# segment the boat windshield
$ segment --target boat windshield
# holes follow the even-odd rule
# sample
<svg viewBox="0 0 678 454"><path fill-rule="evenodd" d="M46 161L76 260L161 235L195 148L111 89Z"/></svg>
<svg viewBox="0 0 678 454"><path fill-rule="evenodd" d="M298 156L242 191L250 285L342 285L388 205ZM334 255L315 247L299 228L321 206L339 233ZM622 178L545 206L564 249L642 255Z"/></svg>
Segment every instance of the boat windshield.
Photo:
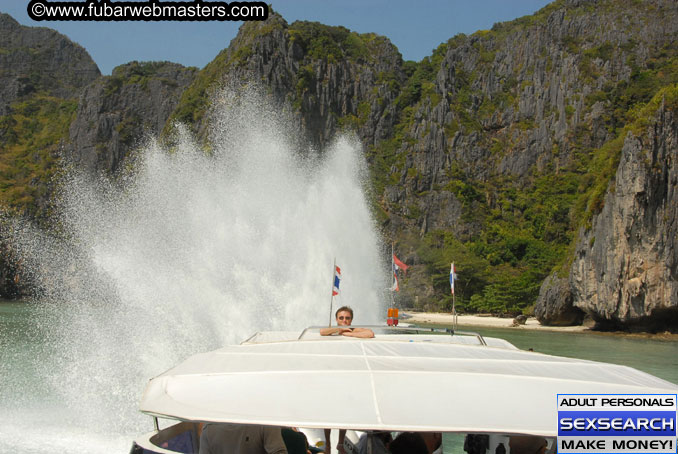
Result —
<svg viewBox="0 0 678 454"><path fill-rule="evenodd" d="M354 328L366 328L372 330L375 335L373 340L407 342L428 342L488 346L511 349L517 348L503 339L485 338L476 332L427 327L405 326L355 325ZM242 345L303 340L322 340L333 341L355 339L341 336L322 336L319 331L326 326L312 326L306 328L300 333L296 331L276 331L258 332L241 343ZM362 339L368 341L372 339Z"/></svg>

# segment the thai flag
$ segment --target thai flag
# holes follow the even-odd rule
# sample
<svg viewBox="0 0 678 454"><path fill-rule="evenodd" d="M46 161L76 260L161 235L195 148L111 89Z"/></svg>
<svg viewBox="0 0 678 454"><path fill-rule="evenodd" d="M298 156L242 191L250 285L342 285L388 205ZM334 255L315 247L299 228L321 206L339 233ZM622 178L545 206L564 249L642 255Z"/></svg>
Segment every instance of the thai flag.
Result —
<svg viewBox="0 0 678 454"><path fill-rule="evenodd" d="M393 267L393 279L394 277L393 285L391 289L391 291L399 291L399 285L396 270L397 272L398 268L396 264L394 262Z"/></svg>
<svg viewBox="0 0 678 454"><path fill-rule="evenodd" d="M409 266L406 265L393 254L393 256L394 272L400 269L402 269L405 273L409 267Z"/></svg>
<svg viewBox="0 0 678 454"><path fill-rule="evenodd" d="M392 253L393 265L393 285L390 291L399 291L399 286L397 274L397 271L401 269L406 272L409 267L406 265L393 254Z"/></svg>
<svg viewBox="0 0 678 454"><path fill-rule="evenodd" d="M452 263L451 266L450 274L450 278L451 294L454 295L454 281L457 277L456 275L454 263Z"/></svg>
<svg viewBox="0 0 678 454"><path fill-rule="evenodd" d="M334 282L333 287L332 296L334 296L338 295L340 291L339 289L341 277L341 271L339 266L335 266Z"/></svg>

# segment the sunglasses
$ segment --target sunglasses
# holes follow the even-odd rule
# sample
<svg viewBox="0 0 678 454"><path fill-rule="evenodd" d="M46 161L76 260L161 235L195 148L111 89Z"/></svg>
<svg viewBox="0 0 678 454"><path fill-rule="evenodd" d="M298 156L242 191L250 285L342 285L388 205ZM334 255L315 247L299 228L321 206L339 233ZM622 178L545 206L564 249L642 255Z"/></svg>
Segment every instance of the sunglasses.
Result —
<svg viewBox="0 0 678 454"><path fill-rule="evenodd" d="M350 316L340 316L339 315L338 320L350 320L353 318Z"/></svg>

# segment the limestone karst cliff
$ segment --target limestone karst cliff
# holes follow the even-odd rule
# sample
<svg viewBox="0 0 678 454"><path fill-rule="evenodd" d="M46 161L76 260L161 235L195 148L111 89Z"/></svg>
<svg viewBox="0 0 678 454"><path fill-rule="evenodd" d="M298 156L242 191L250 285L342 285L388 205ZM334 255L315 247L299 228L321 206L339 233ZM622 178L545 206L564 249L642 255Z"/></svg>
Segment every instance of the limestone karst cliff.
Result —
<svg viewBox="0 0 678 454"><path fill-rule="evenodd" d="M570 273L569 281L572 289L573 305L588 314L604 327L663 325L669 330L678 320L678 227L678 99L674 91L668 107L666 98L662 97L661 105L640 135L629 134L625 139L616 175L606 195L603 210L593 219L592 227L580 235Z"/></svg>
<svg viewBox="0 0 678 454"><path fill-rule="evenodd" d="M649 326L675 309L675 214L676 198L673 162L676 151L674 114L671 105L657 106L655 96L662 90L674 90L678 81L678 4L672 0L557 0L535 14L468 35L455 35L420 62L405 62L388 38L310 22L289 23L273 12L267 21L246 23L228 47L201 71L167 63L131 63L116 69L112 76L97 77L76 89L59 112L59 139L66 154L80 166L94 171L118 169L145 134L168 133L176 121L185 123L206 143L211 92L220 85L256 82L291 114L302 136L321 151L339 132L358 135L371 173L371 194L375 215L388 239L396 241L399 255L413 266L399 295L400 304L442 309L450 306L447 276L450 261L458 263L457 307L463 310L513 313L535 309L545 323L576 323L586 314L601 323L630 326L641 322ZM29 155L29 134L17 126L30 98L3 97L8 107L0 132L25 147L15 153ZM40 213L15 185L1 197L4 206L31 213ZM653 131L627 130L639 121L640 110L657 119ZM46 186L38 181L24 187L29 190ZM3 185L15 180L11 173L4 173ZM17 86L20 74L8 79L8 85ZM53 89L47 80L42 94ZM619 190L634 187L634 194ZM655 107L651 115L642 109Z"/></svg>
<svg viewBox="0 0 678 454"><path fill-rule="evenodd" d="M678 158L678 90L674 87L659 92L647 106L636 114L638 118L625 128L615 178L609 183L601 212L593 216L590 227L581 227L568 277L558 277L555 272L542 285L535 314L542 323L552 325L572 324L587 316L602 329L675 329L678 315L678 256L676 250L678 204L675 203L678 178L675 165Z"/></svg>
<svg viewBox="0 0 678 454"><path fill-rule="evenodd" d="M156 136L163 130L170 115L175 108L182 93L193 80L197 72L197 68L186 68L177 64L166 62L155 62L147 63L133 62L114 69L111 76L102 77L85 88L80 95L75 117L69 128L68 143L65 147L65 155L75 164L93 174L100 172L115 173L127 155L147 136Z"/></svg>
<svg viewBox="0 0 678 454"><path fill-rule="evenodd" d="M26 27L21 25L9 15L0 12L0 96L0 115L9 114L10 105L14 102L35 94L40 93L59 98L70 98L77 97L79 90L100 76L98 68L85 49L53 30L42 27Z"/></svg>

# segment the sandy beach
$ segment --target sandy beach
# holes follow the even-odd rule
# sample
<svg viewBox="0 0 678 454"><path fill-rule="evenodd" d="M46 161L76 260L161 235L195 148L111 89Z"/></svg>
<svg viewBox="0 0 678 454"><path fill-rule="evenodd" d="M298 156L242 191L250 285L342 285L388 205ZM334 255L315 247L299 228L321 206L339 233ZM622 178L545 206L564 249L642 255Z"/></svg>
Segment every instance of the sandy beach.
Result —
<svg viewBox="0 0 678 454"><path fill-rule="evenodd" d="M513 318L502 318L490 316L478 315L458 315L458 326L465 326L487 327L538 330L545 330L565 332L581 332L590 330L584 326L568 326L562 327L546 326L542 326L534 317L530 317L524 325L513 326ZM404 311L401 318L402 322L433 324L449 325L453 325L453 316L448 313L440 313L418 312Z"/></svg>
<svg viewBox="0 0 678 454"><path fill-rule="evenodd" d="M458 324L460 328L473 327L505 328L519 330L531 330L580 333L584 332L604 336L618 336L636 338L643 338L675 342L678 342L678 333L661 332L659 333L614 331L608 332L591 330L589 327L581 325L577 326L543 326L533 317L529 317L525 325L513 326L513 318L505 318L495 317L488 315L458 315ZM447 313L437 313L406 311L402 311L400 319L403 323L410 323L444 325L451 326L453 323L451 314Z"/></svg>

